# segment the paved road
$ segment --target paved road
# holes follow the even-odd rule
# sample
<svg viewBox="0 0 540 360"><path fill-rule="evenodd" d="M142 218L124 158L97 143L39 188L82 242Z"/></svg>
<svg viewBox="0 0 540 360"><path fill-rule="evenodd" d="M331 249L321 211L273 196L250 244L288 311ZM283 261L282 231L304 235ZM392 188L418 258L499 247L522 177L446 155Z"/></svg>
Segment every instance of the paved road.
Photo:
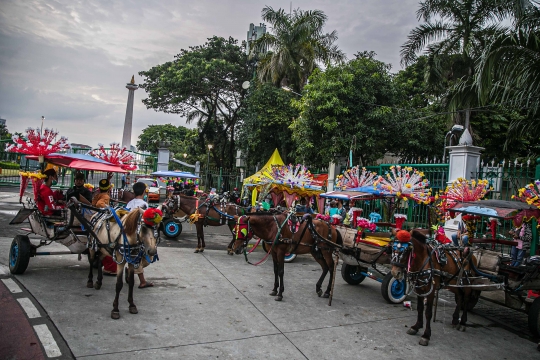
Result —
<svg viewBox="0 0 540 360"><path fill-rule="evenodd" d="M160 260L145 271L146 277L156 285L152 288L135 290L134 298L139 310L137 315L128 314L126 286L122 291L120 303L121 320L110 320L116 278L106 277L100 291L85 288L88 263L77 260L77 255L47 256L32 258L28 269L23 275L11 276L6 272L7 254L12 237L4 219L0 218L0 275L3 282L11 279L21 292L2 295L13 309L15 303L9 299L28 298L40 316L36 318L26 319L35 330L35 325L45 325L49 331L47 346L40 345L47 359L47 350L60 358L119 359L127 357L135 359L262 359L339 359L362 358L385 359L483 358L504 359L538 359L536 345L525 333L517 334L490 318L473 313L469 318L469 326L466 333L453 330L450 324L453 308L451 299L443 296L440 301L437 322L433 324L432 339L428 348L418 346L419 337L406 335L406 329L415 322L416 313L401 306L386 304L381 296L379 283L368 279L358 286L348 285L337 275L333 305L329 307L326 299L316 297L314 285L320 274L319 265L307 256L299 256L295 263L286 265L284 302L276 302L269 295L273 281L271 261L259 267L250 266L239 256L229 256L224 252L227 240L221 241L219 250L208 250L201 254L193 254L190 242L174 244L160 249ZM8 198L0 198L0 217L18 208ZM24 332L0 323L0 333ZM61 245L52 244L50 250L65 250ZM262 253L255 250L254 257L261 257ZM219 236L214 234L207 244Z"/></svg>

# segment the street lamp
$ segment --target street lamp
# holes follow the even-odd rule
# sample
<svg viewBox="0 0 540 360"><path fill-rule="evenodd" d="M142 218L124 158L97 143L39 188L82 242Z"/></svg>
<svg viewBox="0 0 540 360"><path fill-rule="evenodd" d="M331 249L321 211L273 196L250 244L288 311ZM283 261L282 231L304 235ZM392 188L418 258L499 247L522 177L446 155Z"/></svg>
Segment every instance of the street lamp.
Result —
<svg viewBox="0 0 540 360"><path fill-rule="evenodd" d="M212 144L208 144L208 154L207 158L206 175L206 186L208 189L209 185L209 177L208 179L209 171L209 155L210 151L213 147L213 145Z"/></svg>
<svg viewBox="0 0 540 360"><path fill-rule="evenodd" d="M184 153L183 155L185 160L187 157L187 153Z"/></svg>
<svg viewBox="0 0 540 360"><path fill-rule="evenodd" d="M302 97L302 95L294 91L290 87L286 86L283 86L281 87L284 91L291 92L296 95Z"/></svg>

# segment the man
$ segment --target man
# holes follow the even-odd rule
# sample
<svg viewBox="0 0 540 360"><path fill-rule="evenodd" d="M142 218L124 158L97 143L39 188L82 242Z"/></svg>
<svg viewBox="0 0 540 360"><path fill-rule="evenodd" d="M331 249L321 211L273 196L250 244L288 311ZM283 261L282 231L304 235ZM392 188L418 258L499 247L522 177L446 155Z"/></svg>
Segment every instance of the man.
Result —
<svg viewBox="0 0 540 360"><path fill-rule="evenodd" d="M133 185L133 191L136 197L128 203L125 207L130 211L136 208L140 208L145 209L149 207L146 201L144 201L144 196L146 189L146 184L138 182ZM152 283L147 283L144 276L144 272L142 264L133 271L137 274L139 278L140 282L139 288L153 287L155 285Z"/></svg>
<svg viewBox="0 0 540 360"><path fill-rule="evenodd" d="M92 205L92 193L84 186L85 176L83 172L79 172L75 174L74 184L74 188L69 189L66 196L68 200L72 197L74 197L79 201L88 205Z"/></svg>
<svg viewBox="0 0 540 360"><path fill-rule="evenodd" d="M452 241L455 246L460 246L459 241L460 238L463 242L463 246L467 246L469 241L469 237L468 237L466 225L462 218L461 217L458 223L458 229L457 234L452 234Z"/></svg>
<svg viewBox="0 0 540 360"><path fill-rule="evenodd" d="M313 214L313 211L310 206L307 206L307 203L305 198L301 198L300 201L301 202L297 205L296 206L295 211L299 213L304 213Z"/></svg>
<svg viewBox="0 0 540 360"><path fill-rule="evenodd" d="M38 196L35 200L38 208L44 216L49 216L56 215L60 216L61 214L60 210L64 208L64 202L61 200L55 200L53 192L50 187L57 184L58 177L56 171L53 169L48 169L42 173L47 176L44 182L41 186L38 192Z"/></svg>
<svg viewBox="0 0 540 360"><path fill-rule="evenodd" d="M125 172L123 175L122 173L121 182L121 188L124 189L126 185L126 177Z"/></svg>
<svg viewBox="0 0 540 360"><path fill-rule="evenodd" d="M99 194L95 195L92 201L92 205L99 208L104 208L108 206L110 202L110 198L109 191L112 187L108 179L103 179L99 181Z"/></svg>

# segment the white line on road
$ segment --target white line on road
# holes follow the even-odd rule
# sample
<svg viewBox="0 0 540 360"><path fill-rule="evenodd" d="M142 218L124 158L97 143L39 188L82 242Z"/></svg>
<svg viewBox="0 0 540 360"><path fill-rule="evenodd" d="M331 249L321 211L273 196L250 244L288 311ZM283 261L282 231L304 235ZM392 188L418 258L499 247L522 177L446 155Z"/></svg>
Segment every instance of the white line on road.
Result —
<svg viewBox="0 0 540 360"><path fill-rule="evenodd" d="M9 272L9 270L7 266L3 265L0 264L0 275L7 275Z"/></svg>
<svg viewBox="0 0 540 360"><path fill-rule="evenodd" d="M40 313L34 305L29 298L20 298L16 300L20 303L20 304L26 313L29 318L34 318L41 317Z"/></svg>
<svg viewBox="0 0 540 360"><path fill-rule="evenodd" d="M35 325L34 328L43 346L48 357L58 357L62 355L62 354L53 336L45 323L40 325Z"/></svg>
<svg viewBox="0 0 540 360"><path fill-rule="evenodd" d="M0 213L8 215L15 215L19 212L18 211L4 210L0 210Z"/></svg>
<svg viewBox="0 0 540 360"><path fill-rule="evenodd" d="M22 292L22 291L18 285L11 279L1 279L8 288L9 289L11 293L18 293Z"/></svg>

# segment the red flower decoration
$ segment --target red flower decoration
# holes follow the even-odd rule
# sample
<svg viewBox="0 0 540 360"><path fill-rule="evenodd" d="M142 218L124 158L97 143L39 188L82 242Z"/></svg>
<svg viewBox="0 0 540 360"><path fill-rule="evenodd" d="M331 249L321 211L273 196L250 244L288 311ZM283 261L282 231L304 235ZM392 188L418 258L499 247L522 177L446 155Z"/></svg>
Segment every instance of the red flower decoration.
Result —
<svg viewBox="0 0 540 360"><path fill-rule="evenodd" d="M122 169L129 171L134 171L138 169L138 166L135 161L135 157L133 153L129 152L125 147L121 148L119 143L111 143L109 149L105 149L103 144L99 144L99 149L96 149L89 152L89 154L95 157L108 162L116 165L120 165Z"/></svg>
<svg viewBox="0 0 540 360"><path fill-rule="evenodd" d="M26 128L26 137L20 137L15 134L12 138L14 144L8 144L6 147L6 151L10 152L21 153L27 155L43 156L63 150L68 150L70 146L67 140L64 136L60 137L60 140L54 141L58 134L56 131L45 128L43 134L40 133L40 129Z"/></svg>

